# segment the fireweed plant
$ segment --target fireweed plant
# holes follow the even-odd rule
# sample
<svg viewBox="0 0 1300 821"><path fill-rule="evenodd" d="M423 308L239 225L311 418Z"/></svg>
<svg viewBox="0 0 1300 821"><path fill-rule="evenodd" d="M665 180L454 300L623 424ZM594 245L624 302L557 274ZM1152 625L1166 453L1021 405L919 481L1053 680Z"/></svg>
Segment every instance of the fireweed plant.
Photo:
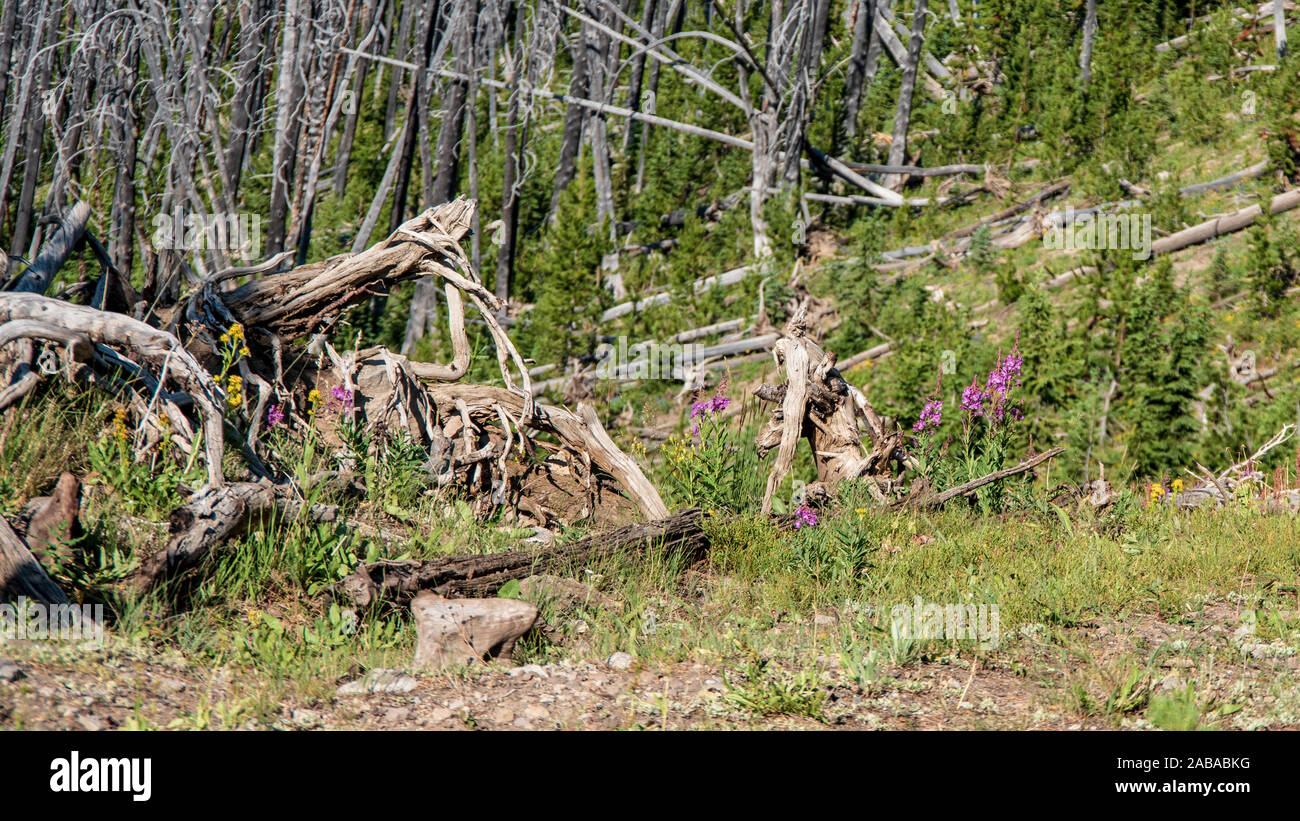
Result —
<svg viewBox="0 0 1300 821"><path fill-rule="evenodd" d="M733 402L726 394L727 387L725 381L710 398L693 401L689 414L689 437L670 437L665 447L668 487L675 499L685 506L716 510L742 511L754 503L757 478L760 472L756 454L752 447L741 447L733 443L728 419L722 414Z"/></svg>
<svg viewBox="0 0 1300 821"><path fill-rule="evenodd" d="M927 477L935 490L944 490L1003 468L1007 458L1013 426L1024 418L1014 393L1020 387L1023 363L1018 339L1006 357L999 356L999 360L982 385L975 379L961 391L957 411L960 415L961 429L956 441L949 437L941 441L936 434L943 419L944 402L941 396L941 375L912 428L916 449L911 455L916 459L920 472ZM1001 483L994 483L978 490L976 500L985 513L1001 510L1005 494Z"/></svg>

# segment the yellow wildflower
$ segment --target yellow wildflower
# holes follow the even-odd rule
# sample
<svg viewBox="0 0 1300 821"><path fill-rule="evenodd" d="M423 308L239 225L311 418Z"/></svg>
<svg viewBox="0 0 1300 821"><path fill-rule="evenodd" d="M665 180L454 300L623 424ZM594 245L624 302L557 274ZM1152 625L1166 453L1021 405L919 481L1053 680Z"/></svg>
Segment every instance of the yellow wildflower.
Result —
<svg viewBox="0 0 1300 821"><path fill-rule="evenodd" d="M1171 489L1175 494L1182 493L1184 488L1184 484L1182 478L1177 478L1171 481Z"/></svg>
<svg viewBox="0 0 1300 821"><path fill-rule="evenodd" d="M128 430L126 424L126 413L124 409L118 409L115 413L113 419L113 437L124 442L128 437Z"/></svg>
<svg viewBox="0 0 1300 821"><path fill-rule="evenodd" d="M246 345L240 349L239 354L242 357L246 357L250 356L250 350Z"/></svg>

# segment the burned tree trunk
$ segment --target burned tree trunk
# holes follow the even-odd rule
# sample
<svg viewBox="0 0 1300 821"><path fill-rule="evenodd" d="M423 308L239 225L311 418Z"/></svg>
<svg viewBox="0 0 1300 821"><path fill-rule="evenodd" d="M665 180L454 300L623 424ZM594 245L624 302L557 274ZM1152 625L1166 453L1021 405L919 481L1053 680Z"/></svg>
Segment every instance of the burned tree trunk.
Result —
<svg viewBox="0 0 1300 821"><path fill-rule="evenodd" d="M1080 57L1080 83L1086 89L1090 83L1091 75L1091 62L1093 43L1097 26L1096 0L1087 0L1083 28L1083 36Z"/></svg>
<svg viewBox="0 0 1300 821"><path fill-rule="evenodd" d="M852 46L845 76L844 103L840 133L847 138L856 136L857 120L864 88L867 80L867 64L870 46L875 39L872 23L874 3L878 0L857 0L855 7L855 15ZM839 145L831 154L839 155Z"/></svg>
<svg viewBox="0 0 1300 821"><path fill-rule="evenodd" d="M576 175L576 165L587 115L586 108L571 103L566 110L563 126L562 141L550 207L551 218L555 218L561 195ZM577 35L576 47L571 50L573 64L568 96L575 98L587 98L589 88L589 59L587 55L587 27L580 24Z"/></svg>
<svg viewBox="0 0 1300 821"><path fill-rule="evenodd" d="M888 165L902 165L906 163L906 147L914 92L921 55L925 20L926 0L917 0L911 30L911 37L908 48L903 73L888 159ZM906 179L905 175L890 175L886 180L886 187L899 191Z"/></svg>

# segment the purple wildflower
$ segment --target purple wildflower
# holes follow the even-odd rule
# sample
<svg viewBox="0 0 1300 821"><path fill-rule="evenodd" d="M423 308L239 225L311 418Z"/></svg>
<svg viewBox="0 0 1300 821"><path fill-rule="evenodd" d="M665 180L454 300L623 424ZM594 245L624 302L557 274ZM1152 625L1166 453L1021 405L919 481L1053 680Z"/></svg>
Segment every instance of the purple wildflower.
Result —
<svg viewBox="0 0 1300 821"><path fill-rule="evenodd" d="M1012 389L1021 385L1020 377L1024 359L1018 352L1018 338L1012 349L989 374L986 382L985 395L994 402L990 413L995 422L1001 423L1008 413L1014 421L1021 418L1020 409L1010 405L1009 395Z"/></svg>
<svg viewBox="0 0 1300 821"><path fill-rule="evenodd" d="M269 427L276 427L285 421L285 414L280 405L270 405L268 409L267 418Z"/></svg>
<svg viewBox="0 0 1300 821"><path fill-rule="evenodd" d="M985 394L974 379L972 383L963 390L960 406L962 409L970 413L973 417L978 418L984 414L983 401Z"/></svg>
<svg viewBox="0 0 1300 821"><path fill-rule="evenodd" d="M937 429L942 419L942 413L943 403L941 399L931 399L924 405L919 418L913 426L913 432L924 433Z"/></svg>
<svg viewBox="0 0 1300 821"><path fill-rule="evenodd" d="M719 392L709 399L693 403L691 407L690 418L695 421L691 428L693 436L699 433L699 419L706 416L710 416L723 411L729 407L731 399L721 393L725 386L719 387Z"/></svg>
<svg viewBox="0 0 1300 821"><path fill-rule="evenodd" d="M812 508L806 505L802 505L795 511L795 527L797 530L806 527L815 527L818 523L818 517L816 511Z"/></svg>
<svg viewBox="0 0 1300 821"><path fill-rule="evenodd" d="M352 410L354 406L354 393L341 385L337 385L331 389L331 399L329 403L332 409L338 410L344 412L348 412Z"/></svg>

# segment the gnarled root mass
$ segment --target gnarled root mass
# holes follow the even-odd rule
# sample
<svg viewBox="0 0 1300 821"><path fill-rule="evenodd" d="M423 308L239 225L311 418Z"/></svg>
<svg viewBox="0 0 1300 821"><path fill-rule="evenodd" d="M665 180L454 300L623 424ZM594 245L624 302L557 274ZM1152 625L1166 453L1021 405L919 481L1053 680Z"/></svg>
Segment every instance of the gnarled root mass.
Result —
<svg viewBox="0 0 1300 821"><path fill-rule="evenodd" d="M461 198L420 213L370 249L274 273L278 258L258 267L221 270L202 280L184 299L135 303L136 316L44 296L52 272L24 292L0 292L0 411L13 406L51 376L91 383L111 391L127 410L136 434L128 440L137 457L164 441L175 456L206 465L206 483L172 515L170 543L144 561L127 586L143 593L196 566L263 513L333 522L341 515L334 507L307 503L308 493L277 450L284 437L267 435L268 428L295 430L334 450L343 474L359 470L373 445L401 433L427 453L427 484L466 493L477 514L504 512L520 522L544 526L585 521L608 527L635 520L667 518L667 507L637 464L613 443L591 407L579 404L575 412L536 404L526 365L498 319L505 305L480 282L460 244L469 232L476 205ZM453 358L446 364L416 363L383 348L338 352L328 336L346 310L402 282L424 277L439 278L445 291ZM465 316L466 301L477 310L493 341L502 387L464 383L471 359ZM45 587L15 544L5 553L22 591ZM227 481L226 445L240 452L248 481ZM72 293L102 291L89 282Z"/></svg>

